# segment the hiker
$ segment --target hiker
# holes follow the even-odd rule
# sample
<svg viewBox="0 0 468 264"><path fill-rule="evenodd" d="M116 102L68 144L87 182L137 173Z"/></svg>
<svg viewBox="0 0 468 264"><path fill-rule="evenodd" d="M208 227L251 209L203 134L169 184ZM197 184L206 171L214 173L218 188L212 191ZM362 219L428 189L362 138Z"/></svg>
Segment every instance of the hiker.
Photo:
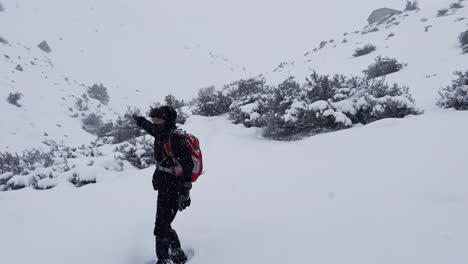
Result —
<svg viewBox="0 0 468 264"><path fill-rule="evenodd" d="M169 264L171 260L175 264L182 264L187 262L187 257L181 246L179 239L176 232L171 225L178 211L182 211L191 204L190 194L192 173L194 163L185 138L183 132L177 129L176 124L177 112L169 105L151 109L149 116L152 122L148 121L142 116L133 116L137 125L155 138L154 143L154 154L156 162L156 169L153 175L152 182L154 190L158 191L156 216L154 232L156 243L157 264ZM167 169L176 167L178 162L182 169L181 176L176 176L170 173ZM169 144L172 150L171 157L167 153L167 144Z"/></svg>

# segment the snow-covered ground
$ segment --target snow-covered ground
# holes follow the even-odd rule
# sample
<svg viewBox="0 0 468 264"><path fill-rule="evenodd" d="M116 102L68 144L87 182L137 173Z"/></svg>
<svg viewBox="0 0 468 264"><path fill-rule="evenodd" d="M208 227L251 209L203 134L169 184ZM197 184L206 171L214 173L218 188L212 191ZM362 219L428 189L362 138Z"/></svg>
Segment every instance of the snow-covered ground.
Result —
<svg viewBox="0 0 468 264"><path fill-rule="evenodd" d="M390 119L378 121L370 125L312 137L298 142L281 143L259 139L257 129L248 129L232 124L223 117L208 118L192 117L184 128L198 135L203 144L206 172L194 186L192 193L193 205L177 216L174 226L178 232L185 248L194 248L197 254L190 263L355 263L462 264L468 262L466 246L468 242L468 183L465 152L468 147L468 141L462 140L468 133L467 112L441 111L403 119ZM113 263L146 263L154 258L154 238L152 234L156 195L151 186L152 167L142 171L130 170L118 173L98 184L77 188L64 183L48 191L37 191L30 189L0 193L1 227L0 249L3 263L19 264L28 263Z"/></svg>

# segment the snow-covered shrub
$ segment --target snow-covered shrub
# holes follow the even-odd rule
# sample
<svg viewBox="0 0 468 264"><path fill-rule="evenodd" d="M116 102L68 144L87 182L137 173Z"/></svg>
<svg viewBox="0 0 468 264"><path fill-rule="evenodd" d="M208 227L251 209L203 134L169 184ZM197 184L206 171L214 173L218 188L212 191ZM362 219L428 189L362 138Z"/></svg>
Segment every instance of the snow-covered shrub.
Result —
<svg viewBox="0 0 468 264"><path fill-rule="evenodd" d="M454 3L450 4L449 8L450 7L452 9L459 9L465 7L460 3L462 2L458 2Z"/></svg>
<svg viewBox="0 0 468 264"><path fill-rule="evenodd" d="M37 45L38 48L47 53L50 53L52 51L48 43L45 40L41 42Z"/></svg>
<svg viewBox="0 0 468 264"><path fill-rule="evenodd" d="M103 86L102 82L101 84L95 84L88 88L87 92L90 98L96 99L97 100L103 104L106 106L109 100L109 96L107 90L107 88Z"/></svg>
<svg viewBox="0 0 468 264"><path fill-rule="evenodd" d="M4 11L6 9L4 8L2 3L0 3L0 12Z"/></svg>
<svg viewBox="0 0 468 264"><path fill-rule="evenodd" d="M443 9L439 9L437 12L437 16L439 17L444 16L446 16L449 10L450 9L445 8L441 8Z"/></svg>
<svg viewBox="0 0 468 264"><path fill-rule="evenodd" d="M443 108L454 108L457 110L468 110L468 71L464 72L454 72L458 77L457 79L453 80L451 85L444 88L439 92L440 97L437 102L437 105Z"/></svg>
<svg viewBox="0 0 468 264"><path fill-rule="evenodd" d="M115 158L121 160L125 160L129 162L136 167L140 169L146 168L150 166L155 164L153 143L150 137L144 136L136 139L132 139L116 148L114 152L116 152Z"/></svg>
<svg viewBox="0 0 468 264"><path fill-rule="evenodd" d="M468 53L468 30L467 30L463 32L459 35L459 41L463 50L464 53Z"/></svg>
<svg viewBox="0 0 468 264"><path fill-rule="evenodd" d="M355 113L350 116L354 123L366 124L378 120L385 118L402 118L408 115L415 115L423 113L420 109L416 107L414 100L410 94L407 86L400 86L397 84L389 85L383 80L375 80L357 79L347 83L348 85L353 91L357 91L352 95L353 106Z"/></svg>
<svg viewBox="0 0 468 264"><path fill-rule="evenodd" d="M223 94L223 92L215 90L215 87L211 86L209 87L203 88L199 90L198 95L195 99L195 107L194 114L205 116L215 116L229 112L229 107L232 102L231 98Z"/></svg>
<svg viewBox="0 0 468 264"><path fill-rule="evenodd" d="M104 123L98 128L97 128L96 132L95 132L98 137L101 138L108 136L110 136L110 134L114 129L114 124L112 121L108 121Z"/></svg>
<svg viewBox="0 0 468 264"><path fill-rule="evenodd" d="M41 150L34 149L30 150L26 150L19 154L18 153L0 152L0 176L0 190L17 190L33 184L40 179L33 174L31 172L39 168L49 167L53 165L54 161L53 152L44 152Z"/></svg>
<svg viewBox="0 0 468 264"><path fill-rule="evenodd" d="M270 138L284 140L291 140L298 139L304 136L343 128L346 126L346 121L339 114L335 113L326 99L332 100L337 93L334 85L342 79L339 75L331 79L327 76L321 76L314 72L307 80L307 84L302 87L291 77L276 87L272 89L272 97L269 102L269 110L266 116L266 126L264 130L264 136Z"/></svg>
<svg viewBox="0 0 468 264"><path fill-rule="evenodd" d="M90 177L86 175L81 175L78 171L77 173L76 171L72 173L72 176L69 181L77 187L81 187L85 185L96 183L96 178L94 177Z"/></svg>
<svg viewBox="0 0 468 264"><path fill-rule="evenodd" d="M8 41L4 38L1 36L0 37L0 43L7 44L8 44Z"/></svg>
<svg viewBox="0 0 468 264"><path fill-rule="evenodd" d="M97 133L103 125L102 117L94 113L92 113L88 115L83 119L82 120L82 128L86 131L92 134L97 134Z"/></svg>
<svg viewBox="0 0 468 264"><path fill-rule="evenodd" d="M266 114L268 102L270 98L269 88L265 86L265 79L261 77L259 78L253 78L246 80L241 80L233 84L227 88L228 92L228 95L233 101L229 108L229 116L236 124L241 123L248 127L261 127L265 125L264 115Z"/></svg>
<svg viewBox="0 0 468 264"><path fill-rule="evenodd" d="M404 11L410 11L419 10L419 5L417 0L411 1L412 0L407 0L407 1Z"/></svg>
<svg viewBox="0 0 468 264"><path fill-rule="evenodd" d="M354 54L353 55L354 57L358 57L361 56L366 55L376 50L376 46L371 44L368 44L363 47L359 48L356 49Z"/></svg>
<svg viewBox="0 0 468 264"><path fill-rule="evenodd" d="M90 146L70 147L58 143L54 141L44 141L43 143L48 146L50 150L46 152L39 149L26 150L20 153L0 152L0 191L15 190L30 186L36 189L49 189L57 185L61 179L72 181L71 173L77 171L74 164L70 165L69 161L76 161L86 157L92 158L102 156L102 154L97 148L95 144L91 144ZM86 180L90 179L89 175L94 173L88 173Z"/></svg>
<svg viewBox="0 0 468 264"><path fill-rule="evenodd" d="M177 113L176 123L179 124L185 124L185 121L186 123L188 117L190 116L183 111L182 112L182 108L178 108L176 109Z"/></svg>
<svg viewBox="0 0 468 264"><path fill-rule="evenodd" d="M138 137L142 135L141 129L136 124L132 116L135 115L141 115L140 110L136 109L127 108L126 113L122 116L120 114L116 121L113 125L113 129L106 135L113 137L113 144L121 143L130 139Z"/></svg>
<svg viewBox="0 0 468 264"><path fill-rule="evenodd" d="M10 93L7 99L7 102L18 107L22 107L21 106L18 102L21 98L23 95L22 93L18 92L13 92L15 93Z"/></svg>
<svg viewBox="0 0 468 264"><path fill-rule="evenodd" d="M75 104L75 105L79 112L80 111L87 111L89 109L88 105L89 101L89 97L85 94L82 94L82 96L76 99Z"/></svg>
<svg viewBox="0 0 468 264"><path fill-rule="evenodd" d="M390 86L383 81L370 80L356 77L350 78L340 75L330 77L326 75L320 75L314 72L302 86L292 79L288 79L277 87L272 88L272 97L269 101L268 110L265 118L266 124L264 131L264 137L283 140L293 140L309 135L342 129L358 123L365 124L384 118L400 118L412 114L420 114L421 112L415 105L406 87L401 87L396 84Z"/></svg>
<svg viewBox="0 0 468 264"><path fill-rule="evenodd" d="M371 79L387 75L396 72L400 71L404 66L404 64L398 62L395 58L391 58L378 56L375 60L375 62L368 67L369 68L363 71L368 79Z"/></svg>
<svg viewBox="0 0 468 264"><path fill-rule="evenodd" d="M166 96L164 100L166 105L169 106L173 107L174 109L178 109L184 106L185 104L183 100L177 100L175 96L170 94Z"/></svg>

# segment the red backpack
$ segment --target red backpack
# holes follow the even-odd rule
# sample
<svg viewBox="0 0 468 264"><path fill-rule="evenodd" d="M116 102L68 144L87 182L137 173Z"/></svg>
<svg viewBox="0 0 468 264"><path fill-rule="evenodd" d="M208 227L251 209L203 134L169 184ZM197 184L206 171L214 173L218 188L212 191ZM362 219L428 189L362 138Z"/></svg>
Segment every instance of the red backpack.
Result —
<svg viewBox="0 0 468 264"><path fill-rule="evenodd" d="M203 172L203 164L202 153L200 147L198 138L191 134L184 131L177 132L173 133L184 137L187 143L188 148L190 153L191 153L192 159L194 166L192 172L191 182L195 182ZM169 168L158 165L158 170L164 171L177 176L182 176L182 167L178 160L175 157L171 145L170 141L170 137L168 137L164 145L165 152L169 157L173 159L175 166Z"/></svg>

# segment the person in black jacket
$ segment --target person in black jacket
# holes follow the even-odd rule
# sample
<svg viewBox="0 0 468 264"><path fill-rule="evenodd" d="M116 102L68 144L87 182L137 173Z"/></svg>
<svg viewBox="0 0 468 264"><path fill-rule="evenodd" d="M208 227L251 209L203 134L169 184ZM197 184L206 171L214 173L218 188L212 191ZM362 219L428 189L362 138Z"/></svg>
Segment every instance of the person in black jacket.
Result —
<svg viewBox="0 0 468 264"><path fill-rule="evenodd" d="M152 183L154 190L158 191L156 216L154 232L156 243L156 254L158 259L157 264L168 264L171 260L176 264L182 264L187 262L187 258L183 250L176 232L171 225L178 211L182 211L191 204L190 194L192 170L194 165L184 136L177 130L176 123L177 113L171 106L162 106L164 107L153 108L150 112L151 122L147 120L142 116L133 116L137 125L144 129L146 132L154 137L154 154L156 162L156 169L153 175ZM176 176L161 170L161 168L171 168L176 166L177 165L182 166L182 175ZM173 157L170 157L165 150L168 138L173 152Z"/></svg>

